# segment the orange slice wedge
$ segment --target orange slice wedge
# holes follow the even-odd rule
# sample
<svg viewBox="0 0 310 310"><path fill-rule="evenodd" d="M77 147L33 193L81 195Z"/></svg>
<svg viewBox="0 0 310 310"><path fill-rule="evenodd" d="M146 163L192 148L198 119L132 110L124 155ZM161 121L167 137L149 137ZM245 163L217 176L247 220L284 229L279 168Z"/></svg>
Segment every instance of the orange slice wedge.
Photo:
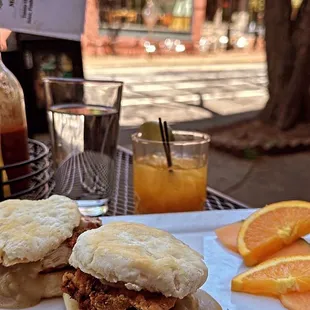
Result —
<svg viewBox="0 0 310 310"><path fill-rule="evenodd" d="M293 292L305 292L310 291L310 255L305 256L294 256L277 258L272 260L269 260L233 278L231 285L232 291L250 293L252 294L278 296Z"/></svg>
<svg viewBox="0 0 310 310"><path fill-rule="evenodd" d="M303 293L292 293L284 295L281 295L280 300L284 307L290 310L309 310L310 306L310 292L307 292Z"/></svg>
<svg viewBox="0 0 310 310"><path fill-rule="evenodd" d="M272 204L265 207L254 213L243 222L238 237L238 250L247 266L253 266L262 261L267 257L275 253L287 245L291 244L296 240L310 232L310 203L302 201L286 201Z"/></svg>
<svg viewBox="0 0 310 310"><path fill-rule="evenodd" d="M266 260L272 259L280 257L292 256L309 255L310 255L310 244L305 240L301 238L302 239L299 239L290 245L287 246L283 248L277 252L272 255L267 257Z"/></svg>
<svg viewBox="0 0 310 310"><path fill-rule="evenodd" d="M231 224L226 225L215 230L217 237L222 244L224 246L228 249L234 252L239 254L238 249L237 243L238 239L238 235L243 221L239 221ZM279 257L287 256L306 255L310 255L310 244L305 240L301 238L297 240L293 243L283 248L270 256L268 256L263 260L271 259Z"/></svg>
<svg viewBox="0 0 310 310"><path fill-rule="evenodd" d="M239 221L239 222L232 223L216 229L215 232L217 236L217 237L224 246L232 251L239 254L237 245L238 235L243 221Z"/></svg>

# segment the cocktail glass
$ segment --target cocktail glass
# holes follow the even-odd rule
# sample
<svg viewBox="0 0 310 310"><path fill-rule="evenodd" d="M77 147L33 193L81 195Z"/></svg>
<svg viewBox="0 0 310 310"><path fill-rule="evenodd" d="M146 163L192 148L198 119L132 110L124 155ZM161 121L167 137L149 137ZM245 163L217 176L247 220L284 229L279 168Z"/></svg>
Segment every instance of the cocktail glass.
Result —
<svg viewBox="0 0 310 310"><path fill-rule="evenodd" d="M142 138L142 133L137 133L132 136L134 159L134 182L135 204L135 213L140 214L194 211L201 211L205 209L207 180L207 167L210 138L207 134L195 132L177 131L173 131L173 141L169 142L171 153L172 163L172 167L168 168L166 155L162 141L147 140Z"/></svg>

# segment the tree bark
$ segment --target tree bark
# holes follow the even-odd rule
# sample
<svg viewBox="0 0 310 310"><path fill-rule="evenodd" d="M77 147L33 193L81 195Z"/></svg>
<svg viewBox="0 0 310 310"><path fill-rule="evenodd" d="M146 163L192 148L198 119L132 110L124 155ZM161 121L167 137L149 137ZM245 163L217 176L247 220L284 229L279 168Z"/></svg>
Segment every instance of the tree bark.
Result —
<svg viewBox="0 0 310 310"><path fill-rule="evenodd" d="M291 0L266 0L265 13L266 37L266 48L268 69L269 87L269 99L265 108L261 114L261 119L265 122L273 124L284 130L292 128L298 123L304 121L310 122L310 95L309 91L310 81L310 0L304 0L297 17L295 21L291 20L292 9L291 6Z"/></svg>

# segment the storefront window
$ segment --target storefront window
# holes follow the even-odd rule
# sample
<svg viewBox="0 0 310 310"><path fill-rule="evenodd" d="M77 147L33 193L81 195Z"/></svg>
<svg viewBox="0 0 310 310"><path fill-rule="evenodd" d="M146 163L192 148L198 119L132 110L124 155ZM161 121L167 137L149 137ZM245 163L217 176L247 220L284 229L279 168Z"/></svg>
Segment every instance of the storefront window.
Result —
<svg viewBox="0 0 310 310"><path fill-rule="evenodd" d="M193 11L193 0L108 0L110 1L100 0L100 16L101 28L106 29L118 27L127 30L146 31L148 30L146 17L148 12L148 8L152 8L152 16L156 19L152 28L153 32L176 32L187 33L191 32L191 28Z"/></svg>

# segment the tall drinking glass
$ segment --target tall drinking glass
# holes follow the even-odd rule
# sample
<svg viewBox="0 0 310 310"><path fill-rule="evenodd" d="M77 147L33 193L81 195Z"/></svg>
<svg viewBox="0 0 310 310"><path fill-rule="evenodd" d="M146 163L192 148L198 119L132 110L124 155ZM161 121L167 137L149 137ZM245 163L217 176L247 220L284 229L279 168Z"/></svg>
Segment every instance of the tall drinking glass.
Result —
<svg viewBox="0 0 310 310"><path fill-rule="evenodd" d="M134 156L134 181L135 203L135 209L137 214L155 213L197 211L204 210L206 201L207 173L207 162L210 137L204 133L180 131L173 131L173 141L169 142L171 153L172 167L168 168L166 155L162 141L156 141L143 139L141 133L137 133L132 136Z"/></svg>
<svg viewBox="0 0 310 310"><path fill-rule="evenodd" d="M114 166L119 128L119 120L123 82L115 82L97 81L78 79L46 78L44 82L46 95L49 127L51 139L56 186L54 192L77 200L80 210L84 215L97 216L107 212L109 199L113 190Z"/></svg>

